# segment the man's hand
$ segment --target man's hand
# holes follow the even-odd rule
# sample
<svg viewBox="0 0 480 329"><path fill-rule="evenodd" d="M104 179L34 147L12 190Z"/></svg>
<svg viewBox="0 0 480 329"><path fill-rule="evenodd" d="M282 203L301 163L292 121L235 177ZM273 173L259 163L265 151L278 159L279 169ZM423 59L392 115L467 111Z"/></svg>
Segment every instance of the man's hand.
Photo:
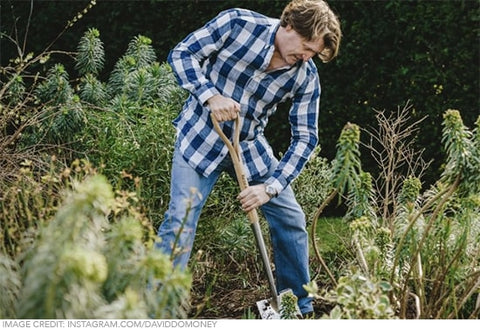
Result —
<svg viewBox="0 0 480 329"><path fill-rule="evenodd" d="M249 186L245 189L239 194L237 198L240 202L243 210L246 212L250 211L261 206L269 201L270 201L270 196L266 193L264 184L260 184L258 185Z"/></svg>
<svg viewBox="0 0 480 329"><path fill-rule="evenodd" d="M209 98L207 102L212 114L213 114L218 122L229 121L236 119L238 114L240 111L240 104L230 98L225 97L221 95L216 95Z"/></svg>

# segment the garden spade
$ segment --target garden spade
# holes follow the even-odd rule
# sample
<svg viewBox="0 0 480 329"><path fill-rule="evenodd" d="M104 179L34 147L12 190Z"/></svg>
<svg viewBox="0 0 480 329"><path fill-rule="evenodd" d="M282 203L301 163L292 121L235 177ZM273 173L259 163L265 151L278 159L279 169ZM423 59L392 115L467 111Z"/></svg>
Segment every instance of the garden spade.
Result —
<svg viewBox="0 0 480 329"><path fill-rule="evenodd" d="M254 209L247 213L254 235L258 250L263 263L263 266L267 276L270 290L271 297L257 302L257 306L262 319L281 319L280 309L282 297L293 293L291 289L287 289L278 294L277 291L267 251L261 230L257 211ZM227 147L231 157L239 186L242 191L249 186L244 171L239 144L239 139L241 127L241 119L238 115L235 121L233 143L229 140L223 132L213 114L210 115L215 129ZM297 304L295 305L297 315L302 316Z"/></svg>

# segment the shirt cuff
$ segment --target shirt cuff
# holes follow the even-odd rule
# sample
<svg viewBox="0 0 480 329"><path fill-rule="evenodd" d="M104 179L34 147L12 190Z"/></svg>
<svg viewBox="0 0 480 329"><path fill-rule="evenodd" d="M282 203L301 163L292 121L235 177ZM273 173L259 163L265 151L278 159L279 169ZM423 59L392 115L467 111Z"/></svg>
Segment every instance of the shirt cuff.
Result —
<svg viewBox="0 0 480 329"><path fill-rule="evenodd" d="M214 86L204 85L206 86L202 86L197 95L199 95L197 97L201 105L206 105L207 100L213 96L220 94Z"/></svg>
<svg viewBox="0 0 480 329"><path fill-rule="evenodd" d="M281 192L283 191L284 187L279 180L276 179L272 177L270 177L270 178L266 180L264 184L270 186L275 190L277 195Z"/></svg>

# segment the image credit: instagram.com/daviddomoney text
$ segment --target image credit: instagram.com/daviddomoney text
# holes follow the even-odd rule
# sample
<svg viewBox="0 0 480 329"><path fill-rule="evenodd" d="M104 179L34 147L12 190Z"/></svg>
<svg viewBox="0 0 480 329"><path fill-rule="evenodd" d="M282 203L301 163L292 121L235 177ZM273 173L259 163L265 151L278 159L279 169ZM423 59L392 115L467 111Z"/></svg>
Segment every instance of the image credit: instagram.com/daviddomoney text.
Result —
<svg viewBox="0 0 480 329"><path fill-rule="evenodd" d="M13 329L22 328L81 328L91 328L157 328L218 328L218 320L95 320L74 319L70 320L0 320L0 328L9 328Z"/></svg>

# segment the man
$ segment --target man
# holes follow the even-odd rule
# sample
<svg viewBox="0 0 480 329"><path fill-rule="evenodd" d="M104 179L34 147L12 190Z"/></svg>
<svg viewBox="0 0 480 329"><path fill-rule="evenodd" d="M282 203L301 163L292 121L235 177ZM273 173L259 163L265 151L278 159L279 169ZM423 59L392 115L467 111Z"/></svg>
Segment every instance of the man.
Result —
<svg viewBox="0 0 480 329"><path fill-rule="evenodd" d="M158 234L161 238L160 248L166 253L175 255L174 264L185 268L189 258L201 209L221 173L232 170L232 163L225 145L213 128L210 113L219 121L226 135L232 137L233 120L238 116L242 116L240 143L245 170L250 186L239 194L238 198L244 212L260 207L269 225L274 255L277 290L291 288L297 297L302 314L313 312L312 302L302 285L309 282L308 238L304 213L295 198L290 183L298 176L317 144L317 124L319 112L320 83L313 57L318 55L323 62L328 62L337 55L341 37L340 22L323 0L293 0L285 7L280 20L267 17L252 11L241 9L225 10L203 27L189 35L170 52L168 60L181 87L191 92L181 113L173 122L178 131L172 165L171 200ZM292 133L290 146L281 159L277 160L263 133L269 117L275 112L277 105L289 99L293 102L288 116ZM191 202L187 211L186 198Z"/></svg>

